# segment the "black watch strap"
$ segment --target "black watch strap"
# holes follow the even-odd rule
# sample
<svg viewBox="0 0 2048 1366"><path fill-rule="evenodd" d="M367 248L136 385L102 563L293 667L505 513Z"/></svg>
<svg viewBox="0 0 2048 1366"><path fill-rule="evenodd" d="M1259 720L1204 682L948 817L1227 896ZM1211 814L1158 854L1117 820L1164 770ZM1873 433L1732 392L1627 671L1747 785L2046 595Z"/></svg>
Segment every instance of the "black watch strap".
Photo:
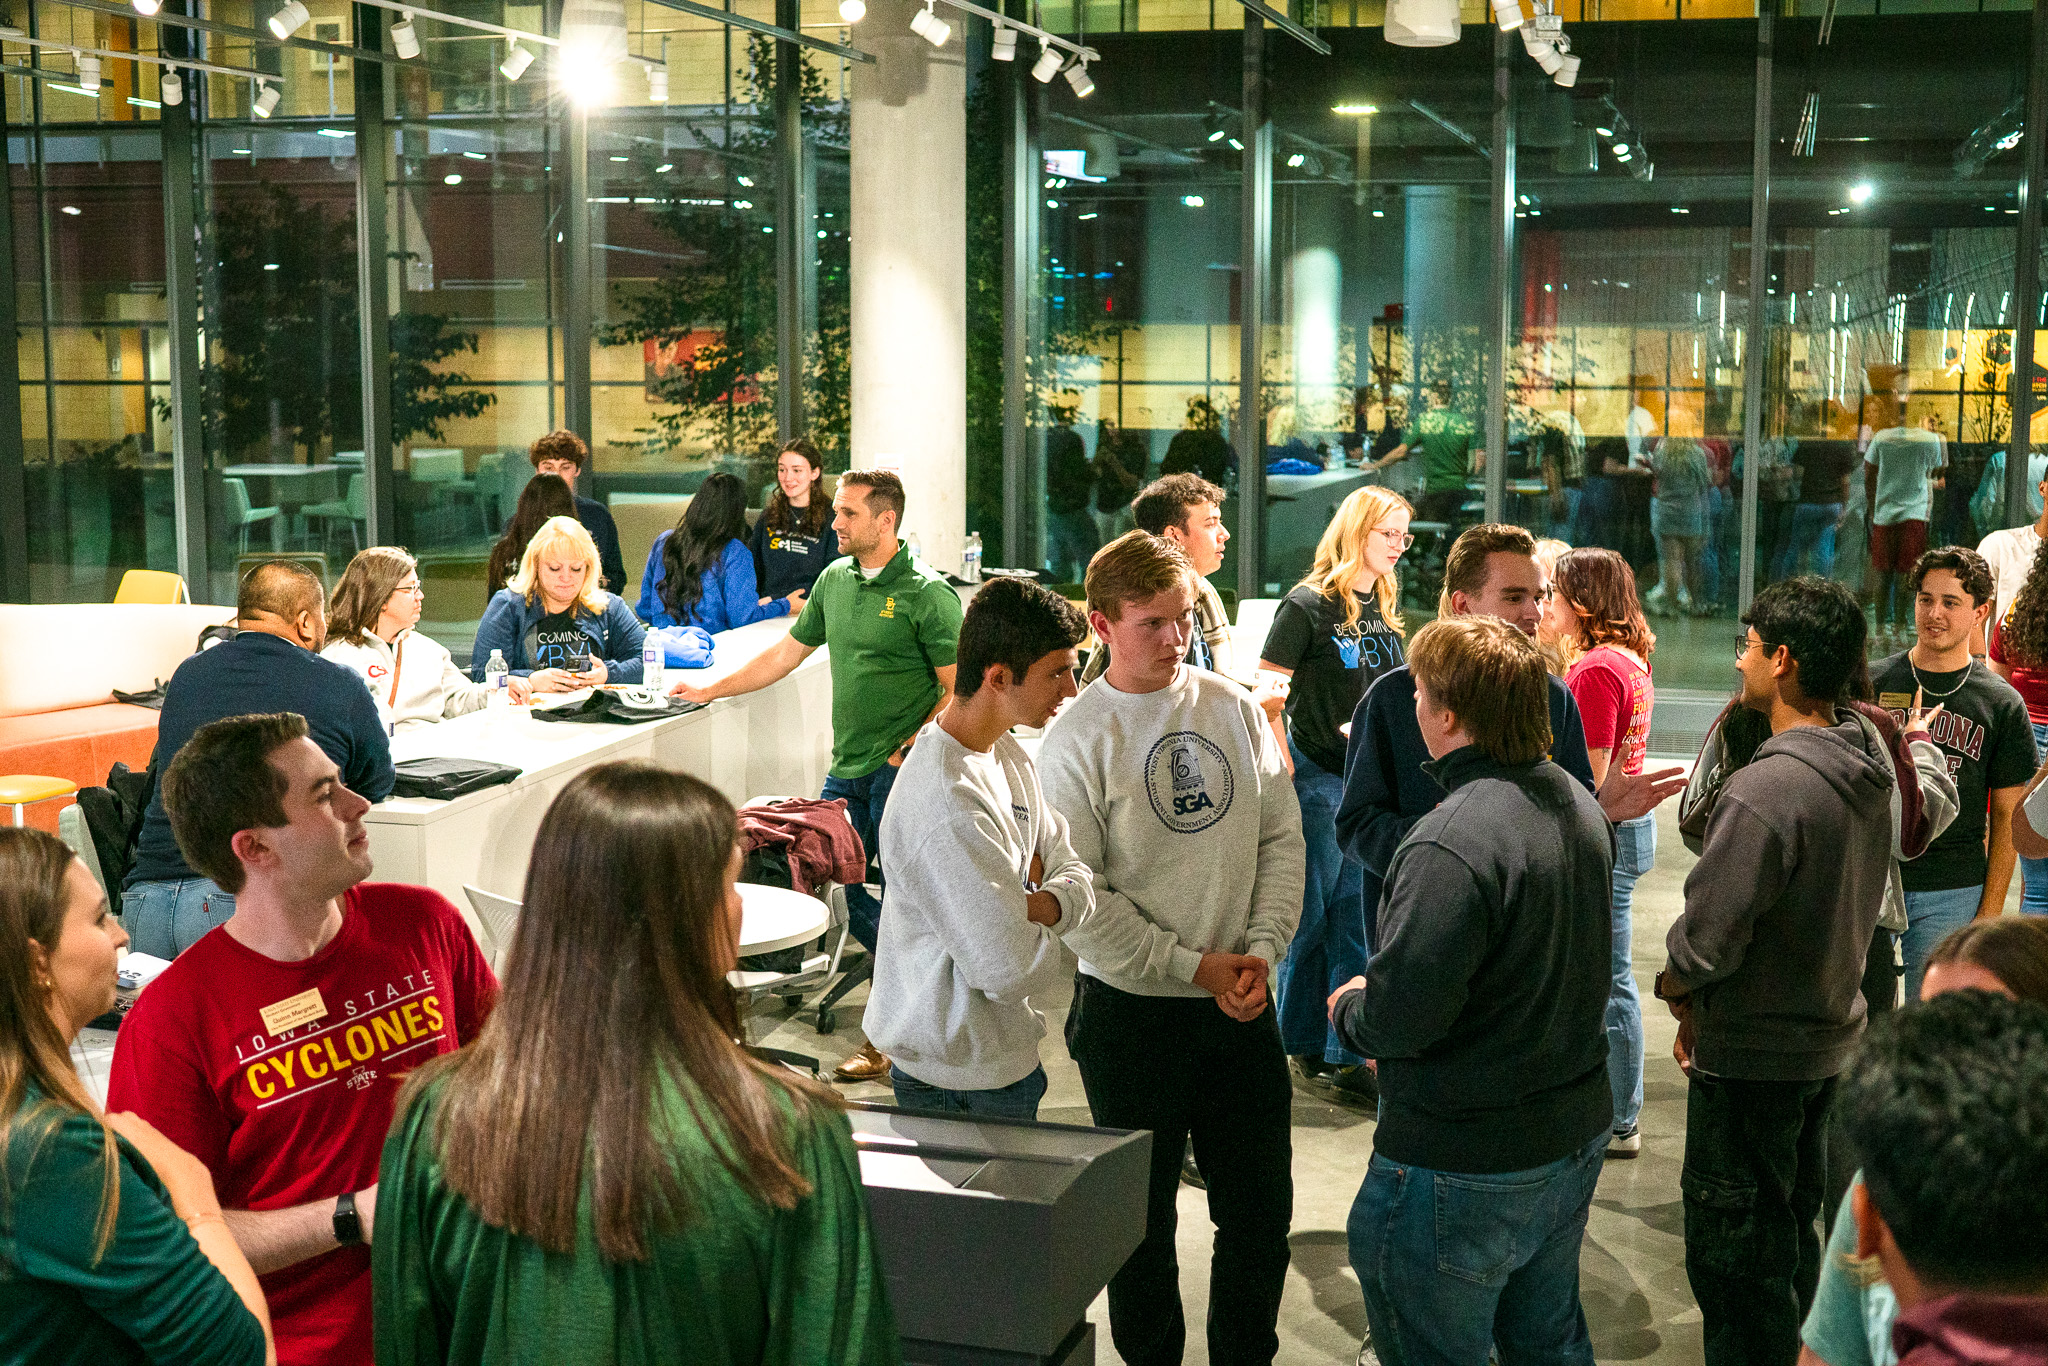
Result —
<svg viewBox="0 0 2048 1366"><path fill-rule="evenodd" d="M333 1217L333 1228L338 1245L342 1247L360 1246L364 1241L362 1225L354 1191L338 1196Z"/></svg>

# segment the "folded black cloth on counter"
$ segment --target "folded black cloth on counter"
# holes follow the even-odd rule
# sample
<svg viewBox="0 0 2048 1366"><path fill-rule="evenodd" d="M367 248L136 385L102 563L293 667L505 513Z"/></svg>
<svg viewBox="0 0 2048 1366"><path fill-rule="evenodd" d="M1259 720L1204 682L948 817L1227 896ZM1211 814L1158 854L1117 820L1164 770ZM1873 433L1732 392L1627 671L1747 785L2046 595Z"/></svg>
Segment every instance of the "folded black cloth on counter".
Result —
<svg viewBox="0 0 2048 1366"><path fill-rule="evenodd" d="M494 786L510 783L523 771L519 768L483 760L461 758L420 758L394 764L396 777L393 796L409 798L449 799Z"/></svg>
<svg viewBox="0 0 2048 1366"><path fill-rule="evenodd" d="M634 724L685 715L701 708L702 704L689 702L670 696L655 694L643 688L617 690L597 689L578 706L549 708L536 705L532 711L533 719L550 722Z"/></svg>

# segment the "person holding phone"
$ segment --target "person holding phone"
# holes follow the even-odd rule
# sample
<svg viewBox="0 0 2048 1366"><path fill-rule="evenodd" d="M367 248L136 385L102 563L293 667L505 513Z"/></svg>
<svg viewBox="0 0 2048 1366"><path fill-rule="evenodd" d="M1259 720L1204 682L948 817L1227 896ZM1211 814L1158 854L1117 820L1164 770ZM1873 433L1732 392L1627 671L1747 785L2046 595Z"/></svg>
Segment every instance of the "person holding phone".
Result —
<svg viewBox="0 0 2048 1366"><path fill-rule="evenodd" d="M526 678L534 693L563 692L608 684L639 684L642 680L641 650L646 629L623 599L599 587L599 551L589 532L574 518L558 515L543 524L526 547L518 572L491 601L478 628L472 655L471 676L480 682L493 650L501 651L513 676Z"/></svg>

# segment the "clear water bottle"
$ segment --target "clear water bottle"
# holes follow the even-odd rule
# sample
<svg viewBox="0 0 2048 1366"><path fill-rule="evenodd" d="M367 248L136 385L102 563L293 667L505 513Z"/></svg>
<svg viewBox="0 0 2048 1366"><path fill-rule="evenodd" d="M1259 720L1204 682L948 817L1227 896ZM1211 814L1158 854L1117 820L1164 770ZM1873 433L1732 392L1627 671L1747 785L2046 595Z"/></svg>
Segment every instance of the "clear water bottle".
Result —
<svg viewBox="0 0 2048 1366"><path fill-rule="evenodd" d="M485 680L489 693L489 706L503 706L509 701L509 667L501 650L494 649L486 665Z"/></svg>
<svg viewBox="0 0 2048 1366"><path fill-rule="evenodd" d="M963 551L961 578L971 584L981 582L983 550L982 542L978 533L970 533L967 537Z"/></svg>
<svg viewBox="0 0 2048 1366"><path fill-rule="evenodd" d="M645 639L642 652L643 674L643 686L658 695L666 693L665 680L665 658L663 646L650 631Z"/></svg>

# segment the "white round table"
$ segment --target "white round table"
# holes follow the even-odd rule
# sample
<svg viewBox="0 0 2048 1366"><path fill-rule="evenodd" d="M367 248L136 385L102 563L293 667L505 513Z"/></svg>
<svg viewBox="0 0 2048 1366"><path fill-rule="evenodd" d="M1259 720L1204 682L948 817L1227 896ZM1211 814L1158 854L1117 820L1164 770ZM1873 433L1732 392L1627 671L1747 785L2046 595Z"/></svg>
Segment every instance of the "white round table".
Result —
<svg viewBox="0 0 2048 1366"><path fill-rule="evenodd" d="M830 912L825 903L814 897L788 889L756 884L739 883L738 887L743 907L740 953L744 955L760 954L805 944L822 936L830 922Z"/></svg>

